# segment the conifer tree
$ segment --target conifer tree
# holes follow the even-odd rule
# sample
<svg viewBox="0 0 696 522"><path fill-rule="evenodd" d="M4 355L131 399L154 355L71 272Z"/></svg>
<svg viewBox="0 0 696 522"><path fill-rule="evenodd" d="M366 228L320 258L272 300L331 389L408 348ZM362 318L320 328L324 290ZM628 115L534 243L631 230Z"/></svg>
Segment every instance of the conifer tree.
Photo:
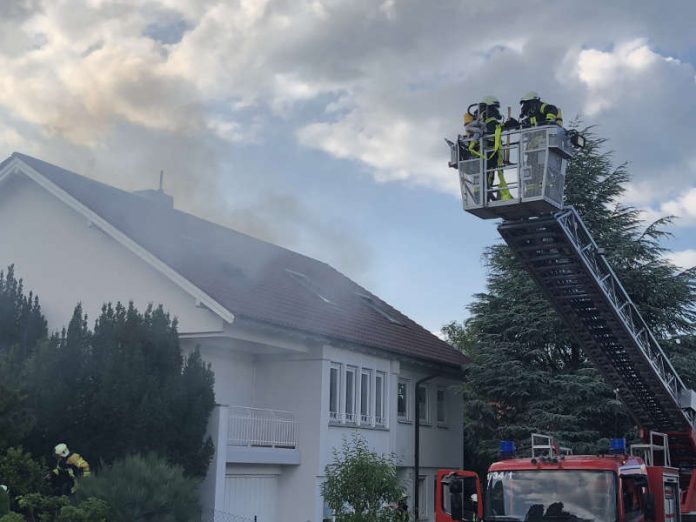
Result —
<svg viewBox="0 0 696 522"><path fill-rule="evenodd" d="M0 451L14 445L18 445L33 426L33 416L27 405L26 395L20 389L22 370L25 361L35 350L37 345L45 338L47 331L46 321L41 312L38 298L31 293L25 295L22 280L15 277L14 266L10 265L6 271L0 271Z"/></svg>
<svg viewBox="0 0 696 522"><path fill-rule="evenodd" d="M592 452L605 450L608 437L627 435L633 426L628 413L598 372L587 360L573 336L506 245L496 244L485 253L489 272L486 292L476 295L470 309L472 316L465 324L450 324L443 330L450 339L473 358L465 382L467 454L471 465L483 471L496 456L497 440L513 439L524 449L532 432L551 433L572 446L576 452ZM606 250L608 260L648 324L660 339L693 332L696 296L696 272L692 270L681 272L667 261L660 243L670 219L663 219L648 225L641 221L637 210L619 203L629 177L625 164L613 168L610 153L604 152L604 141L586 130L587 146L569 163L566 190L566 204L575 206L599 245Z"/></svg>
<svg viewBox="0 0 696 522"><path fill-rule="evenodd" d="M77 306L67 330L40 349L31 362L28 382L38 422L30 443L35 452L45 452L59 442L65 442L97 466L102 462L109 463L131 454L154 452L181 466L191 476L205 475L213 451L212 442L204 437L208 418L214 406L213 373L196 352L185 360L181 354L176 325L161 307L150 307L141 314L131 303L127 307L119 304L104 306L93 331L89 330L81 306Z"/></svg>

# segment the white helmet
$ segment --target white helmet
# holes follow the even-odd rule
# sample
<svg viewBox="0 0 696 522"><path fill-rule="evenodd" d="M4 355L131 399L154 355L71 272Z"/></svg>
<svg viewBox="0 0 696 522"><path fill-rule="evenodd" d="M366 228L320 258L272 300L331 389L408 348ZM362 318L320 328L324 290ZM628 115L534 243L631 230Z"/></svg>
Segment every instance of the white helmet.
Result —
<svg viewBox="0 0 696 522"><path fill-rule="evenodd" d="M69 450L66 444L64 443L60 443L54 447L54 454L61 457L67 457L69 454Z"/></svg>
<svg viewBox="0 0 696 522"><path fill-rule="evenodd" d="M533 91L529 91L520 98L520 103L526 102L527 101L538 100L541 98L540 97L537 92Z"/></svg>
<svg viewBox="0 0 696 522"><path fill-rule="evenodd" d="M500 103L497 97L489 95L490 96L486 96L481 99L481 103L490 106L500 106Z"/></svg>

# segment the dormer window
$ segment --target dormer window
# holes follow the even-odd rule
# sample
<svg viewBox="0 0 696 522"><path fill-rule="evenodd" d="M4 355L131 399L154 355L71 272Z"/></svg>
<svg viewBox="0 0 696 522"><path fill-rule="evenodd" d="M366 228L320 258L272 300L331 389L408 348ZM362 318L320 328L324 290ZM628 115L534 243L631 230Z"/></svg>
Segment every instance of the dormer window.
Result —
<svg viewBox="0 0 696 522"><path fill-rule="evenodd" d="M320 299L325 303L329 304L333 304L333 302L322 294L318 286L306 275L300 272L294 271L286 268L285 270L288 275L302 286Z"/></svg>

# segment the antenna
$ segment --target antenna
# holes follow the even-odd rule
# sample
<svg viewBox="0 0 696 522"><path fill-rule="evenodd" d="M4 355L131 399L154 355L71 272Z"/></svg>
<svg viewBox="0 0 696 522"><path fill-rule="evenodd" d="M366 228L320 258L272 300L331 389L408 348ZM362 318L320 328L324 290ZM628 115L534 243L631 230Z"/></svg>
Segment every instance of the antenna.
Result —
<svg viewBox="0 0 696 522"><path fill-rule="evenodd" d="M159 184L159 192L163 192L163 183L164 171L162 170L160 171Z"/></svg>

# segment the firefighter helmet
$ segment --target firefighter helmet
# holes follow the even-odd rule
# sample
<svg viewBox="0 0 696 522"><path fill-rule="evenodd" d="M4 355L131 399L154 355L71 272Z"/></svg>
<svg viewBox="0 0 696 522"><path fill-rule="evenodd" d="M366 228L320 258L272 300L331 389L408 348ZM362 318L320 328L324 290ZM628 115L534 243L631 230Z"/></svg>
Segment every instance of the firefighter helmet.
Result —
<svg viewBox="0 0 696 522"><path fill-rule="evenodd" d="M480 103L489 106L495 106L499 107L500 103L497 97L488 95L482 98Z"/></svg>
<svg viewBox="0 0 696 522"><path fill-rule="evenodd" d="M54 454L57 456L63 457L67 457L69 454L69 450L66 444L64 443L60 443L54 447Z"/></svg>
<svg viewBox="0 0 696 522"><path fill-rule="evenodd" d="M533 91L529 91L520 98L520 103L521 103L534 100L538 100L541 98L540 97L537 92Z"/></svg>

